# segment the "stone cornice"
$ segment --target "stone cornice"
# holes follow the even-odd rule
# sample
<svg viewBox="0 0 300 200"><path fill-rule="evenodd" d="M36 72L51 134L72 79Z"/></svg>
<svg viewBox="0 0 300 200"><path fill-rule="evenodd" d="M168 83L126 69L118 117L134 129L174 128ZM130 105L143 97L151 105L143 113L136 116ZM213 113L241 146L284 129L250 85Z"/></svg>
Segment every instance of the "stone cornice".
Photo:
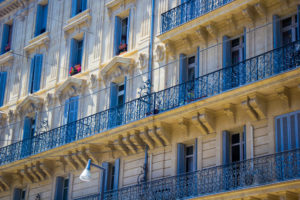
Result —
<svg viewBox="0 0 300 200"><path fill-rule="evenodd" d="M49 32L46 32L36 37L31 40L30 40L28 45L24 47L24 50L27 52L34 51L36 48L40 47L44 47L48 48L48 45L50 40L49 36Z"/></svg>
<svg viewBox="0 0 300 200"><path fill-rule="evenodd" d="M0 56L0 65L4 65L8 63L9 61L13 60L14 57L13 52L12 50L9 51L1 55Z"/></svg>
<svg viewBox="0 0 300 200"><path fill-rule="evenodd" d="M63 27L65 33L70 33L74 31L75 29L79 29L79 28L84 26L88 26L90 25L91 17L90 13L90 9L88 9L78 14L67 21L67 25Z"/></svg>
<svg viewBox="0 0 300 200"><path fill-rule="evenodd" d="M24 6L24 1L26 0L6 0L0 3L0 18L11 12L16 9L20 8L20 7Z"/></svg>
<svg viewBox="0 0 300 200"><path fill-rule="evenodd" d="M35 95L30 94L18 104L16 109L16 113L18 113L18 115L23 116L34 113L36 111L40 111L42 108L44 102L43 98L39 97Z"/></svg>

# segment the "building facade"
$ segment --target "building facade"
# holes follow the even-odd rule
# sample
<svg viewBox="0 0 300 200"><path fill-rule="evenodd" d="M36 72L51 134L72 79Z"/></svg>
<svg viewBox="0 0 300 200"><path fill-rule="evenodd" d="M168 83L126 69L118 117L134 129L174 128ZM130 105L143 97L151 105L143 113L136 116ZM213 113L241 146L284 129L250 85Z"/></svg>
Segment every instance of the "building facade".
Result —
<svg viewBox="0 0 300 200"><path fill-rule="evenodd" d="M300 200L300 114L300 2L296 0L48 0L1 0L0 5L0 194L0 199L27 200L31 199L78 200L98 199L103 187L105 199L272 199ZM92 168L92 181L83 183L79 178L89 159L106 169L104 174L96 168Z"/></svg>

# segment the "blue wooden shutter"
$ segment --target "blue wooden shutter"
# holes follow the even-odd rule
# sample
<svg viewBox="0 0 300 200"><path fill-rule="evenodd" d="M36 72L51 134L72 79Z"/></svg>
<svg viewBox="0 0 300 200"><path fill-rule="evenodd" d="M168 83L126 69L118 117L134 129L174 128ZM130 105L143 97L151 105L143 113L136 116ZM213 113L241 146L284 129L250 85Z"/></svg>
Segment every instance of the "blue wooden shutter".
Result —
<svg viewBox="0 0 300 200"><path fill-rule="evenodd" d="M31 60L31 64L29 78L28 90L29 94L33 92L33 79L35 68L35 55Z"/></svg>
<svg viewBox="0 0 300 200"><path fill-rule="evenodd" d="M78 43L76 39L72 38L71 40L70 51L70 57L69 70L70 70L72 66L73 68L76 63L77 65L76 61L77 63L78 49Z"/></svg>
<svg viewBox="0 0 300 200"><path fill-rule="evenodd" d="M48 4L47 4L43 6L43 19L42 24L41 31L46 32L47 26L47 22L48 8Z"/></svg>
<svg viewBox="0 0 300 200"><path fill-rule="evenodd" d="M127 51L129 51L129 47L130 35L130 24L131 16L131 12L129 9L129 13L127 23L127 40L126 38L127 42Z"/></svg>
<svg viewBox="0 0 300 200"><path fill-rule="evenodd" d="M42 67L43 59L43 55L39 54L37 55L35 55L35 63L33 79L33 92L35 92L39 90L40 88L41 77Z"/></svg>
<svg viewBox="0 0 300 200"><path fill-rule="evenodd" d="M2 40L1 47L1 54L5 53L5 48L8 42L9 34L9 25L7 24L3 24Z"/></svg>
<svg viewBox="0 0 300 200"><path fill-rule="evenodd" d="M223 139L223 146L222 144L223 150L223 165L229 164L230 160L230 133L227 131L223 131L222 135Z"/></svg>
<svg viewBox="0 0 300 200"><path fill-rule="evenodd" d="M83 11L87 9L87 0L81 0L81 10Z"/></svg>
<svg viewBox="0 0 300 200"><path fill-rule="evenodd" d="M63 198L63 194L64 182L64 178L62 177L56 177L56 180L55 193L54 199L57 200L62 200Z"/></svg>
<svg viewBox="0 0 300 200"><path fill-rule="evenodd" d="M81 41L77 41L77 48L78 52L77 56L77 60L75 64L79 64L82 65L83 50L84 46L84 39L86 37L83 37L83 39Z"/></svg>
<svg viewBox="0 0 300 200"><path fill-rule="evenodd" d="M39 4L37 6L36 20L35 29L35 34L33 35L38 36L41 32L42 25L43 19L43 6Z"/></svg>
<svg viewBox="0 0 300 200"><path fill-rule="evenodd" d="M118 85L115 83L111 82L110 87L110 108L112 108L116 106L117 106L117 99Z"/></svg>
<svg viewBox="0 0 300 200"><path fill-rule="evenodd" d="M111 168L110 163L106 162L105 162L101 164L103 165L102 166L105 170L105 174L104 187L103 185L104 189L105 192L109 190L111 175L110 170ZM103 176L102 177L103 179Z"/></svg>
<svg viewBox="0 0 300 200"><path fill-rule="evenodd" d="M297 40L300 40L300 5L298 5L297 8Z"/></svg>
<svg viewBox="0 0 300 200"><path fill-rule="evenodd" d="M281 122L280 118L276 118L275 121L275 127L276 143L276 152L281 152L282 145L281 144Z"/></svg>
<svg viewBox="0 0 300 200"><path fill-rule="evenodd" d="M223 36L223 68L230 66L232 64L231 57L231 42L228 36Z"/></svg>
<svg viewBox="0 0 300 200"><path fill-rule="evenodd" d="M64 111L64 113L63 124L67 124L68 122L68 118L69 112L70 102L68 98L65 102Z"/></svg>
<svg viewBox="0 0 300 200"><path fill-rule="evenodd" d="M79 97L78 96L70 98L69 103L69 108L68 119L68 123L69 123L73 122L77 120L78 110L78 103Z"/></svg>
<svg viewBox="0 0 300 200"><path fill-rule="evenodd" d="M71 11L71 17L74 17L77 13L77 1L79 0L72 0Z"/></svg>
<svg viewBox="0 0 300 200"><path fill-rule="evenodd" d="M120 166L120 159L121 158L115 160L115 166L114 177L114 181L113 190L119 189L118 188L119 184L119 180Z"/></svg>
<svg viewBox="0 0 300 200"><path fill-rule="evenodd" d="M244 28L243 43L244 43L243 50L243 56L242 61L246 60L247 56L246 54L247 52L247 45L246 47L247 41L247 30L248 29Z"/></svg>
<svg viewBox="0 0 300 200"><path fill-rule="evenodd" d="M124 93L123 102L126 103L126 97L127 83L127 76L125 76L124 79Z"/></svg>
<svg viewBox="0 0 300 200"><path fill-rule="evenodd" d="M275 15L273 15L273 47L276 48L280 47L282 42L281 39L281 31L280 20L279 16Z"/></svg>
<svg viewBox="0 0 300 200"><path fill-rule="evenodd" d="M185 157L185 145L180 143L178 143L177 146L177 174L181 174L186 172Z"/></svg>
<svg viewBox="0 0 300 200"><path fill-rule="evenodd" d="M242 138L243 140L243 147L242 145L243 151L242 150L243 153L243 159L241 160L243 160L247 159L246 148L246 125L244 125L243 128Z"/></svg>
<svg viewBox="0 0 300 200"><path fill-rule="evenodd" d="M22 194L22 190L18 188L15 188L13 192L13 200L21 200Z"/></svg>
<svg viewBox="0 0 300 200"><path fill-rule="evenodd" d="M4 100L6 88L7 72L0 72L0 107L3 106L4 102Z"/></svg>
<svg viewBox="0 0 300 200"><path fill-rule="evenodd" d="M197 50L197 58L196 56L197 60L197 63L195 71L195 79L197 79L200 75L199 76L200 72L200 48L198 45Z"/></svg>
<svg viewBox="0 0 300 200"><path fill-rule="evenodd" d="M119 46L121 42L121 19L117 16L115 16L115 23L114 38L114 56L119 54Z"/></svg>
<svg viewBox="0 0 300 200"><path fill-rule="evenodd" d="M23 131L23 139L22 144L21 157L25 157L29 155L30 155L31 145L30 147L31 140L30 142L31 134L31 119L27 117L26 116L24 120Z"/></svg>
<svg viewBox="0 0 300 200"><path fill-rule="evenodd" d="M198 140L196 137L194 147L194 156L193 154L194 158L193 156L194 164L193 162L194 166L194 171L197 171L198 167L197 164L198 156L197 158L198 148Z"/></svg>
<svg viewBox="0 0 300 200"><path fill-rule="evenodd" d="M180 67L179 82L181 84L187 81L187 58L185 54L180 54Z"/></svg>

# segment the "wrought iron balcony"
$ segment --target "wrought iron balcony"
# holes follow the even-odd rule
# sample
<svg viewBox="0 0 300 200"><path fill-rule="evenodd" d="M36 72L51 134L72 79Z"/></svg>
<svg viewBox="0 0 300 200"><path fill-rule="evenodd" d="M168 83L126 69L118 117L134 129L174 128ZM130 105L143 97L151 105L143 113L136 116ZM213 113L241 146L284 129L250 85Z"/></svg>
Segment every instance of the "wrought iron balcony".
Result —
<svg viewBox="0 0 300 200"><path fill-rule="evenodd" d="M131 199L151 200L162 199L174 200L177 199L185 199L224 192L234 191L236 190L272 184L298 179L300 178L300 149L274 154L225 165L209 168L194 172L165 178L127 187L121 188L117 190L106 192L104 196L106 200ZM80 200L98 200L100 195L94 195L80 198Z"/></svg>
<svg viewBox="0 0 300 200"><path fill-rule="evenodd" d="M210 12L227 4L235 0L189 0L172 9L166 12L161 14L161 33L164 33L172 29L192 20Z"/></svg>
<svg viewBox="0 0 300 200"><path fill-rule="evenodd" d="M299 67L300 63L300 42L298 41L285 46L246 60L235 65L221 69L205 75L201 76L194 80L181 84L135 99L120 106L108 109L56 128L39 134L30 139L20 141L4 147L0 148L0 165L6 164L18 160L82 139L106 131L115 127L119 126L179 107L208 97L223 93L229 90L236 88L280 74Z"/></svg>

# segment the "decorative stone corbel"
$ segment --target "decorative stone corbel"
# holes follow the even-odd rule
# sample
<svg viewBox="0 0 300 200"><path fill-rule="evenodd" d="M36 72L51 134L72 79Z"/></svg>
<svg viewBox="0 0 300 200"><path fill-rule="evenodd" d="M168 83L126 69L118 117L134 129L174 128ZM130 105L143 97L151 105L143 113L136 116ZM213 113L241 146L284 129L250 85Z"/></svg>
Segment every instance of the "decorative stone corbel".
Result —
<svg viewBox="0 0 300 200"><path fill-rule="evenodd" d="M131 139L131 137L130 133L127 133L126 140L128 143L128 148L129 148L131 152L136 153L138 152L138 149Z"/></svg>
<svg viewBox="0 0 300 200"><path fill-rule="evenodd" d="M51 106L49 105L53 105L55 98L53 93L47 93L45 100L46 105Z"/></svg>
<svg viewBox="0 0 300 200"><path fill-rule="evenodd" d="M216 41L218 36L218 31L216 26L214 22L211 22L210 24L206 26L207 31Z"/></svg>
<svg viewBox="0 0 300 200"><path fill-rule="evenodd" d="M262 3L264 2L260 0L258 3L256 3L254 7L255 7L256 12L260 15L264 17L267 16L267 9L264 3Z"/></svg>
<svg viewBox="0 0 300 200"><path fill-rule="evenodd" d="M235 113L235 109L233 104L226 104L224 107L224 112L227 116L229 118L235 123L236 120L235 115L236 115Z"/></svg>
<svg viewBox="0 0 300 200"><path fill-rule="evenodd" d="M7 114L5 112L1 111L0 112L0 125L4 125L7 121Z"/></svg>
<svg viewBox="0 0 300 200"><path fill-rule="evenodd" d="M155 142L149 134L149 130L148 127L145 127L144 130L144 132L140 134L141 138L142 140L143 138L144 143L146 143L150 149L154 149L155 145Z"/></svg>
<svg viewBox="0 0 300 200"><path fill-rule="evenodd" d="M286 200L298 200L299 199L299 195L297 193L289 191L285 191L285 194L284 195Z"/></svg>
<svg viewBox="0 0 300 200"><path fill-rule="evenodd" d="M129 148L127 147L123 141L123 136L121 135L119 135L117 142L118 147L120 151L121 151L124 156L128 156L129 154Z"/></svg>
<svg viewBox="0 0 300 200"><path fill-rule="evenodd" d="M97 75L93 74L92 74L90 76L90 87L92 88L96 88L97 86L98 78L97 80Z"/></svg>
<svg viewBox="0 0 300 200"><path fill-rule="evenodd" d="M207 109L203 109L203 110L199 112L199 119L202 123L207 129L210 134L215 132L215 118L212 111Z"/></svg>
<svg viewBox="0 0 300 200"><path fill-rule="evenodd" d="M8 114L8 118L9 122L13 122L15 119L15 114L13 110L9 110Z"/></svg>
<svg viewBox="0 0 300 200"><path fill-rule="evenodd" d="M251 119L255 121L258 120L258 116L257 114L252 107L251 107L249 103L249 99L248 96L245 96L241 98L241 105L244 109Z"/></svg>
<svg viewBox="0 0 300 200"><path fill-rule="evenodd" d="M146 53L140 53L139 56L138 55L140 69L144 69L148 64L148 57Z"/></svg>
<svg viewBox="0 0 300 200"><path fill-rule="evenodd" d="M266 118L267 110L266 112L267 107L266 102L263 98L262 95L255 93L251 95L249 95L249 103L253 109L254 109L257 114L257 115L259 118L260 119L264 119Z"/></svg>
<svg viewBox="0 0 300 200"><path fill-rule="evenodd" d="M289 2L290 4L289 0L278 0L278 1L283 7L288 8L289 6Z"/></svg>
<svg viewBox="0 0 300 200"><path fill-rule="evenodd" d="M169 40L168 40L165 45L167 54L173 59L175 59L176 53L176 51L175 46L173 41Z"/></svg>
<svg viewBox="0 0 300 200"><path fill-rule="evenodd" d="M232 31L236 31L237 29L237 25L235 20L232 14L231 16L229 16L226 20L227 25Z"/></svg>
<svg viewBox="0 0 300 200"><path fill-rule="evenodd" d="M159 135L157 129L158 129L157 126L154 126L150 132L150 134L157 145L165 146L165 144L163 140Z"/></svg>
<svg viewBox="0 0 300 200"><path fill-rule="evenodd" d="M193 44L192 41L191 36L187 34L188 35L185 35L182 39L184 43L190 52L192 49Z"/></svg>
<svg viewBox="0 0 300 200"><path fill-rule="evenodd" d="M156 46L155 53L155 61L158 62L162 62L164 60L165 54L165 49L164 45L160 44Z"/></svg>
<svg viewBox="0 0 300 200"><path fill-rule="evenodd" d="M0 188L2 188L2 191L5 191L10 189L10 185L9 181L2 176L0 176Z"/></svg>
<svg viewBox="0 0 300 200"><path fill-rule="evenodd" d="M139 130L135 130L134 135L134 137L133 137L135 141L138 145L140 148L144 150L146 145L140 136L140 131Z"/></svg>
<svg viewBox="0 0 300 200"><path fill-rule="evenodd" d="M72 154L70 151L69 154L66 158L66 162L75 170L78 170L78 165L75 161L72 156Z"/></svg>
<svg viewBox="0 0 300 200"><path fill-rule="evenodd" d="M168 123L162 122L160 122L158 126L158 128L156 125L155 132L156 136L157 136L162 139L164 144L162 145L165 146L171 143L171 127Z"/></svg>
<svg viewBox="0 0 300 200"><path fill-rule="evenodd" d="M191 119L193 126L194 126L199 130L202 135L207 135L209 134L208 130L199 119L199 113L197 113L197 115L192 117L192 121Z"/></svg>
<svg viewBox="0 0 300 200"><path fill-rule="evenodd" d="M197 35L199 39L200 41L201 39L201 41L206 43L208 38L208 34L207 30L203 27L200 26L196 31Z"/></svg>
<svg viewBox="0 0 300 200"><path fill-rule="evenodd" d="M279 87L281 88L277 88L276 91L278 96L281 101L283 106L286 107L290 108L291 103L290 98L289 89L286 87Z"/></svg>
<svg viewBox="0 0 300 200"><path fill-rule="evenodd" d="M249 22L253 24L254 24L255 20L255 15L254 10L252 6L248 5L242 12L246 19L248 19Z"/></svg>
<svg viewBox="0 0 300 200"><path fill-rule="evenodd" d="M28 167L25 165L23 170L22 170L24 177L28 182L33 183L34 183L34 178L30 175L28 171Z"/></svg>
<svg viewBox="0 0 300 200"><path fill-rule="evenodd" d="M184 133L187 137L189 134L190 120L184 117L183 117L178 120L178 124L183 132L184 132Z"/></svg>

